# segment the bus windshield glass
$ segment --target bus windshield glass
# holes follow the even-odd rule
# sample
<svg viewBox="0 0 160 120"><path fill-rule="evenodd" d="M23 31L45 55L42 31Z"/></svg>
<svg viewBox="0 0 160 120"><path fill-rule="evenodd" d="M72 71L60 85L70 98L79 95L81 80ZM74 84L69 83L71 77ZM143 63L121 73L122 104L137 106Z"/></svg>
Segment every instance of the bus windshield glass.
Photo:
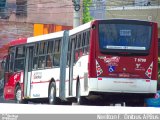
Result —
<svg viewBox="0 0 160 120"><path fill-rule="evenodd" d="M111 50L116 51L114 52L122 51L126 51L124 52L131 51L139 51L143 52L144 51L148 51L150 47L151 39L152 28L151 25L147 25L133 24L113 24L109 23L111 24L99 24L99 40L100 50L104 51Z"/></svg>

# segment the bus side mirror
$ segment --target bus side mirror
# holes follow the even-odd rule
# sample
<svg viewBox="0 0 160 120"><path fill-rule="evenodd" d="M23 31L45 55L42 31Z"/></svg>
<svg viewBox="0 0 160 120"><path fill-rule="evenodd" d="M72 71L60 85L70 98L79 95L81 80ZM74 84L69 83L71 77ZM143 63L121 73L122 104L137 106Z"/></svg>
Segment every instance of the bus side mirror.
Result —
<svg viewBox="0 0 160 120"><path fill-rule="evenodd" d="M94 30L96 29L96 25L93 24L92 27L93 31Z"/></svg>

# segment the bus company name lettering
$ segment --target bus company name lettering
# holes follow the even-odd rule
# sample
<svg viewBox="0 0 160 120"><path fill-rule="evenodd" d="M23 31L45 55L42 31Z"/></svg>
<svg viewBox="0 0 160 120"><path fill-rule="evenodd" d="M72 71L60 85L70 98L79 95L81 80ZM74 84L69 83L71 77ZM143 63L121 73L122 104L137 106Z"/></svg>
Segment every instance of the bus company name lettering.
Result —
<svg viewBox="0 0 160 120"><path fill-rule="evenodd" d="M37 94L33 94L33 97L40 97L40 94L38 92Z"/></svg>
<svg viewBox="0 0 160 120"><path fill-rule="evenodd" d="M117 66L117 64L120 60L120 57L116 56L110 57L106 57L100 56L97 58L102 59L103 59L105 63L109 64L107 65Z"/></svg>
<svg viewBox="0 0 160 120"><path fill-rule="evenodd" d="M35 74L34 72L33 79L41 79L42 77L42 72L36 72Z"/></svg>

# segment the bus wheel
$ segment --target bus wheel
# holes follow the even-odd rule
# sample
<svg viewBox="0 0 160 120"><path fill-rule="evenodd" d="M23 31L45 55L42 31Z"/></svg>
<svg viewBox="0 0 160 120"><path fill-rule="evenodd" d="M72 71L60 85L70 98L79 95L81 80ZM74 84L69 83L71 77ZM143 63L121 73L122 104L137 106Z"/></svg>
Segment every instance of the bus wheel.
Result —
<svg viewBox="0 0 160 120"><path fill-rule="evenodd" d="M22 91L20 86L19 85L16 87L15 94L15 102L18 103L22 103Z"/></svg>
<svg viewBox="0 0 160 120"><path fill-rule="evenodd" d="M57 103L56 96L56 86L54 82L51 82L49 89L49 95L48 96L49 104L56 104Z"/></svg>
<svg viewBox="0 0 160 120"><path fill-rule="evenodd" d="M77 103L78 105L82 105L86 104L87 101L85 97L83 96L81 96L80 91L81 90L80 87L80 83L78 81L77 88L77 94L76 95L77 99Z"/></svg>

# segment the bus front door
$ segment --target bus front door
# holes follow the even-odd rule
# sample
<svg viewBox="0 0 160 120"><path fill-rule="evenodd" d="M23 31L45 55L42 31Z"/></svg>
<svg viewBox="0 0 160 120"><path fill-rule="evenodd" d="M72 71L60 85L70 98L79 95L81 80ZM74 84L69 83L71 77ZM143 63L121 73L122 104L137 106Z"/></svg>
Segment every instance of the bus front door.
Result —
<svg viewBox="0 0 160 120"><path fill-rule="evenodd" d="M75 44L75 39L71 39L70 43L71 42L70 46L71 44L70 49L70 54L69 58L70 56L69 67L69 96L72 96L73 95L72 90L73 92L73 86L72 88L73 84L73 71L74 59L75 54L74 56L74 54L75 50L74 52Z"/></svg>
<svg viewBox="0 0 160 120"><path fill-rule="evenodd" d="M26 51L26 60L25 65L24 80L24 96L25 98L29 98L31 95L30 96L31 92L30 93L31 89L31 78L32 68L33 54L34 46L27 46Z"/></svg>

